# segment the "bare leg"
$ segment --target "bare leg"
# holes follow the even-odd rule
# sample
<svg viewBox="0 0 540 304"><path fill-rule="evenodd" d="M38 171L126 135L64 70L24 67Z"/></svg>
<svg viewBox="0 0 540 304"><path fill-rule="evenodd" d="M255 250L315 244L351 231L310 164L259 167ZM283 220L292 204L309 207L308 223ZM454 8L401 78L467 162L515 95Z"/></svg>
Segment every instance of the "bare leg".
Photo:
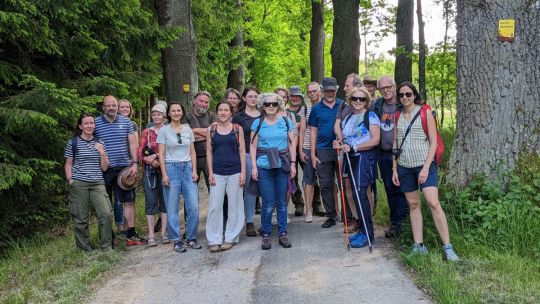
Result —
<svg viewBox="0 0 540 304"><path fill-rule="evenodd" d="M312 216L313 212L313 206L314 190L314 186L312 185L307 185L307 183L304 187L305 200L306 204L306 211L305 215L308 216L308 215Z"/></svg>
<svg viewBox="0 0 540 304"><path fill-rule="evenodd" d="M149 239L155 239L154 227L155 223L155 216L153 215L146 215L147 224L148 228L148 235Z"/></svg>
<svg viewBox="0 0 540 304"><path fill-rule="evenodd" d="M161 215L161 220L162 224L161 231L161 235L162 237L167 235L167 213L162 212Z"/></svg>
<svg viewBox="0 0 540 304"><path fill-rule="evenodd" d="M410 212L411 225L412 229L414 242L418 244L423 243L423 221L422 217L420 199L419 195L417 191L412 191L414 192L409 192L405 193L406 198L409 206Z"/></svg>
<svg viewBox="0 0 540 304"><path fill-rule="evenodd" d="M438 188L434 187L427 187L423 189L423 192L429 207L437 230L442 241L446 245L450 243L450 241L447 220L444 212L440 204L438 196Z"/></svg>
<svg viewBox="0 0 540 304"><path fill-rule="evenodd" d="M126 219L127 223L127 228L135 227L135 203L133 202L125 202L124 205L124 218Z"/></svg>

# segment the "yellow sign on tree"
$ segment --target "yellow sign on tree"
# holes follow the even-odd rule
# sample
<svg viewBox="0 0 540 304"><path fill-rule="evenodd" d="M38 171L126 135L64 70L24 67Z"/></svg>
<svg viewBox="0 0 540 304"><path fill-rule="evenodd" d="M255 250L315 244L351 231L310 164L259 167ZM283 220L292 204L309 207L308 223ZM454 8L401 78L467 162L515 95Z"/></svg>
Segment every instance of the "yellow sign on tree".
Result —
<svg viewBox="0 0 540 304"><path fill-rule="evenodd" d="M507 41L511 42L514 40L515 34L515 20L513 19L501 19L500 21L499 19L498 37L500 41Z"/></svg>

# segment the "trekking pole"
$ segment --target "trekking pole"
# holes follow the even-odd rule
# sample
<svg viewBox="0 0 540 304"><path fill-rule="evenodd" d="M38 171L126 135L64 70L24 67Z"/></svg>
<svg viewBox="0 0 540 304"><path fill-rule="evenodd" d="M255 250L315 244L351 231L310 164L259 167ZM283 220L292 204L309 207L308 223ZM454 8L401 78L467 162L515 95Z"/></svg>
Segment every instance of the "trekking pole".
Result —
<svg viewBox="0 0 540 304"><path fill-rule="evenodd" d="M342 203L343 214L342 214L344 219L346 236L346 242L347 250L350 251L350 242L349 238L348 225L346 213L345 198L343 182L342 174L343 176L342 168L340 160L340 156L339 149L336 149L337 155L339 176L340 184L341 201Z"/></svg>
<svg viewBox="0 0 540 304"><path fill-rule="evenodd" d="M349 178L351 179L354 190L360 209L360 213L362 217L363 224L367 238L368 242L369 248L370 253L372 253L372 244L369 236L369 232L367 228L365 217L363 212L362 203L359 196L358 191L358 190L352 169L352 167L348 153L345 153L347 160L350 172L350 174ZM359 172L361 168L362 155L360 155L360 165Z"/></svg>

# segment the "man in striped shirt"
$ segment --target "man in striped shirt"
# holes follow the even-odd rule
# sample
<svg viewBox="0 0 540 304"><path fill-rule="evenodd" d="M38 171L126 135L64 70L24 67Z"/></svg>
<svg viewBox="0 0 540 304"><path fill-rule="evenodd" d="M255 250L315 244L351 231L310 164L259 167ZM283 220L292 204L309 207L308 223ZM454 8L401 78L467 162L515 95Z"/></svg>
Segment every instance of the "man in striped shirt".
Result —
<svg viewBox="0 0 540 304"><path fill-rule="evenodd" d="M118 100L113 96L105 96L103 102L103 114L96 119L95 135L106 144L110 164L108 170L104 172L104 178L108 195L110 199L114 202L114 212L115 220L120 232L124 232L127 239L127 245L138 245L146 243L144 239L139 238L135 230L135 189L128 190L124 190L119 187L117 183L117 179L119 174L124 168L129 167L129 173L130 177L136 177L138 173L137 148L137 137L130 119L118 114Z"/></svg>

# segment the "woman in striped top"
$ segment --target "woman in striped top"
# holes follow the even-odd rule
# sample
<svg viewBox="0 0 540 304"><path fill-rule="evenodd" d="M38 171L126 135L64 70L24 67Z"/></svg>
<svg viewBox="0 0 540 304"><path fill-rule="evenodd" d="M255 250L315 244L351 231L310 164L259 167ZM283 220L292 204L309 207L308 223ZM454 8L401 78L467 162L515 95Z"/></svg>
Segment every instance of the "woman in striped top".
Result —
<svg viewBox="0 0 540 304"><path fill-rule="evenodd" d="M112 245L112 212L105 186L102 171L108 170L109 162L103 142L93 135L95 127L95 118L93 114L83 113L78 120L75 136L67 142L64 154L66 160L64 168L67 181L69 185L69 208L74 224L76 246L85 251L91 251L89 232L89 204L94 207L98 223L101 250L110 250Z"/></svg>
<svg viewBox="0 0 540 304"><path fill-rule="evenodd" d="M438 193L438 185L437 166L433 160L437 149L437 140L435 118L428 112L426 116L427 121L428 137L424 132L420 116L421 100L416 87L410 82L404 82L398 86L398 96L403 108L395 129L394 150L396 151L393 163L393 183L405 194L410 210L410 216L414 242L412 253L427 254L427 249L423 242L423 223L418 188L422 189L424 196L432 214L433 220L443 244L443 251L447 260L455 261L459 260L450 243L447 221L445 214L440 204Z"/></svg>

